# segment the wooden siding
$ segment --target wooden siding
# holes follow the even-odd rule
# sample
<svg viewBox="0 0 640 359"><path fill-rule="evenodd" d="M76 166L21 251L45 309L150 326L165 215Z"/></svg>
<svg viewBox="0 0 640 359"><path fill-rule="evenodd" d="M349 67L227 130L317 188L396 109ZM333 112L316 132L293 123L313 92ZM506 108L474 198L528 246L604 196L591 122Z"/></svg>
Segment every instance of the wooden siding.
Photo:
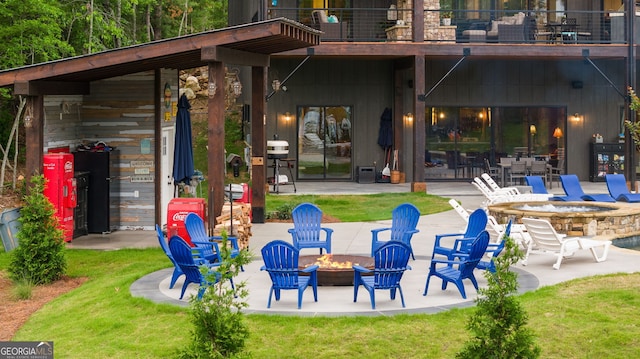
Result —
<svg viewBox="0 0 640 359"><path fill-rule="evenodd" d="M136 229L147 228L154 220L155 208L154 204L155 194L154 179L156 175L155 166L149 169L149 182L134 182L135 173L130 161L150 161L154 163L155 136L154 125L154 101L153 97L154 77L153 72L149 72L98 81L91 84L91 94L84 97L82 108L82 142L89 143L103 141L110 146L117 148L117 156L113 160L115 168L111 178L110 210L112 229ZM150 153L141 154L141 144L143 140L150 141Z"/></svg>
<svg viewBox="0 0 640 359"><path fill-rule="evenodd" d="M565 107L570 118L573 113L579 113L584 119L578 124L567 118L566 126L568 165L568 172L577 174L583 180L588 179L588 146L594 133L600 133L610 142L616 140L620 129L620 110L624 105L624 100L601 74L595 68L581 60L549 61L468 60L457 68L431 95L426 101L427 107L456 106L486 107L491 106L522 106L537 107L542 106ZM619 84L617 89L624 92L624 60L597 60L598 66L614 84ZM426 76L427 92L453 66L455 60L446 61L428 60L426 64ZM579 89L572 88L572 81L583 81L583 88Z"/></svg>
<svg viewBox="0 0 640 359"><path fill-rule="evenodd" d="M45 133L47 134L44 145L44 151L47 152L51 149L58 148L74 148L78 143L78 138L80 138L82 96L46 96L44 102Z"/></svg>
<svg viewBox="0 0 640 359"><path fill-rule="evenodd" d="M567 142L568 154L574 153L577 157L568 162L568 172L577 174L582 179L588 179L588 147L592 133L601 133L609 141L616 139L620 128L620 110L624 105L624 100L601 74L591 65L580 59L555 60L547 59L524 60L514 59L480 59L468 58L447 77L426 100L426 106L469 106L476 107L499 106L542 106L565 107L568 115L579 113L584 119L578 123L567 119ZM267 129L267 138L271 138L275 132L275 115L286 112L295 113L297 106L320 105L353 105L353 171L359 166L372 166L375 161L379 170L384 164L383 150L377 144L380 114L384 108L393 106L393 71L392 60L336 59L313 59L306 63L287 81L288 92L276 94L268 102ZM453 66L460 58L427 58L425 75L426 91L430 90ZM618 90L624 91L625 75L624 59L601 59L594 62L612 82L618 85ZM412 145L410 135L405 132L400 155L400 170L408 173L406 178L411 178ZM299 59L278 59L272 59L272 72L277 70L282 78L299 63ZM281 139L289 140L291 149L297 148L296 124L285 126L279 123L278 130ZM408 78L402 85L405 96L403 109L394 109L402 113L411 112L412 101ZM572 88L572 81L582 81L583 89Z"/></svg>
<svg viewBox="0 0 640 359"><path fill-rule="evenodd" d="M357 166L373 166L374 161L380 171L384 165L384 153L381 147L377 145L380 117L385 107L392 107L392 61L356 60L342 60L310 59L286 83L288 91L277 93L268 101L267 132L266 139L272 139L275 132L275 123L276 113L281 114L288 112L295 115L297 106L308 106L317 105L328 106L343 105L352 106L352 131L353 135L352 146L352 173L354 180ZM295 150L298 146L297 141L297 125L294 119L289 125L280 123L278 127L279 139L289 141L290 155L296 156ZM277 69L282 79L288 72L299 64L299 60L280 60L272 61L272 68Z"/></svg>

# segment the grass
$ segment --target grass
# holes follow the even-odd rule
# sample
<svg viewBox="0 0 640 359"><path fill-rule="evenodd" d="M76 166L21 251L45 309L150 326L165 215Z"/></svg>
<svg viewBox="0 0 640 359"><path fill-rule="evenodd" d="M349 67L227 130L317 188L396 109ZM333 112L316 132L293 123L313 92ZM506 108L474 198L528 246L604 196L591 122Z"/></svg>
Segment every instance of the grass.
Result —
<svg viewBox="0 0 640 359"><path fill-rule="evenodd" d="M170 358L187 343L191 324L187 309L131 297L129 287L135 280L170 264L160 249L127 249L116 251L68 250L69 276L90 278L84 285L56 299L34 314L12 340L54 340L56 357L80 358ZM435 314L401 315L389 317L310 317L247 315L251 333L247 349L256 358L357 358L452 358L469 335L464 327L473 307ZM636 357L640 356L640 327L635 314L640 310L640 273L601 276L575 280L524 294L520 298L530 318L529 325L536 334L544 358L588 357L609 358ZM7 270L8 255L0 252L0 269Z"/></svg>
<svg viewBox="0 0 640 359"><path fill-rule="evenodd" d="M432 214L451 209L448 199L419 192L408 192L406 193L387 193L367 195L342 195L338 196L322 195L305 195L285 196L268 194L266 198L266 213L273 212L284 205L288 205L292 208L301 203L308 202L315 204L321 208L323 212L344 222L363 221L363 222L390 219L392 210L400 204L408 202L417 206L422 215Z"/></svg>
<svg viewBox="0 0 640 359"><path fill-rule="evenodd" d="M129 287L138 278L170 265L160 249L128 249L116 251L95 251L70 249L68 253L68 276L90 278L82 286L54 300L33 315L12 340L19 341L53 340L56 356L74 358L171 358L189 342L191 324L188 309L131 297ZM453 358L470 335L465 328L467 320L475 308L463 308L431 315L425 314L370 317L311 317L248 315L247 320L251 334L246 349L255 358L441 358ZM640 310L640 273L601 276L579 279L527 293L519 297L529 316L529 325L536 335L544 358L588 357L615 358L640 356L640 330L635 313ZM403 202L415 203L424 215L449 209L445 199L418 193L395 193L363 196L268 196L267 208L275 208L286 203L295 204L306 201L318 204L327 213L344 221L389 219L391 209ZM0 252L0 270L7 270L9 255Z"/></svg>

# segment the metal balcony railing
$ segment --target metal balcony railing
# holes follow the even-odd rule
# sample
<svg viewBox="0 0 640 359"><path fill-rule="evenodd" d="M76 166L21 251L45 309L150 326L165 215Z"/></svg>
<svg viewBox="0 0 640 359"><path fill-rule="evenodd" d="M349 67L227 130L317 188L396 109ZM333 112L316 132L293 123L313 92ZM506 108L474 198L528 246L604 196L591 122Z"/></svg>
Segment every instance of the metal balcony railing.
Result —
<svg viewBox="0 0 640 359"><path fill-rule="evenodd" d="M456 43L473 42L494 43L567 44L623 44L627 43L626 24L625 12L580 11L567 11L563 12L516 10L456 10L450 11L424 10L424 41L438 43ZM413 10L381 8L270 8L268 18L286 17L325 32L321 37L323 42L371 42L394 41L412 41L413 28L412 24ZM640 17L638 17L635 37L640 43ZM445 18L445 14L450 14L450 25ZM526 14L520 22L516 17L523 17L519 13Z"/></svg>

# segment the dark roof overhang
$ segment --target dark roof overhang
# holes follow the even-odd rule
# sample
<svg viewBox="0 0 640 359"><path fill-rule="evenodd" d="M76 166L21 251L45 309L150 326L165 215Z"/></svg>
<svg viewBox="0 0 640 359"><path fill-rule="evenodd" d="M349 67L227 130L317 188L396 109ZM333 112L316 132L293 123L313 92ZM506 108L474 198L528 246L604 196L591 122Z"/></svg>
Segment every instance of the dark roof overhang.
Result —
<svg viewBox="0 0 640 359"><path fill-rule="evenodd" d="M0 71L0 87L12 86L21 93L32 94L60 93L61 89L60 82L64 83L77 91L88 87L88 82L108 78L163 68L187 69L205 65L210 61L224 61L237 65L268 66L269 55L319 45L321 32L291 20L280 18L252 23L168 39L80 56ZM33 82L37 82L39 86L33 86Z"/></svg>

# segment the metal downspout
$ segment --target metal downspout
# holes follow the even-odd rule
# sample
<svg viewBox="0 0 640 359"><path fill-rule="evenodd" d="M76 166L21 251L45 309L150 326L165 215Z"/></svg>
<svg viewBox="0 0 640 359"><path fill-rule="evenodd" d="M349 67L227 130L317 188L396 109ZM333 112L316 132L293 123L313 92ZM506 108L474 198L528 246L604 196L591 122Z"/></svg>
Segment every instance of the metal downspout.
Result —
<svg viewBox="0 0 640 359"><path fill-rule="evenodd" d="M636 69L635 46L635 20L636 6L635 1L626 0L627 7L626 11L627 23L628 45L627 70L628 82L628 86L636 90ZM635 149L636 145L631 137L629 132L625 130L626 144L626 161L627 165L625 170L627 179L629 180L631 189L635 191L636 175L636 168ZM626 109L628 112L628 119L633 122L637 121L636 114L630 107L630 97L626 95L625 100Z"/></svg>

